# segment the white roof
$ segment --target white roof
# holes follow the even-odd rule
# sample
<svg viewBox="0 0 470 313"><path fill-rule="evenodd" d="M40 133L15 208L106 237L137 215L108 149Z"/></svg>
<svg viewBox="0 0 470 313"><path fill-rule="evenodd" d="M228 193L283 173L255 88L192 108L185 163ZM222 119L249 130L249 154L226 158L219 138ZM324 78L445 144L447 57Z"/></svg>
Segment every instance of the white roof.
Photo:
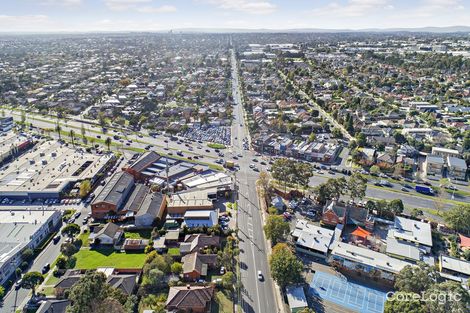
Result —
<svg viewBox="0 0 470 313"><path fill-rule="evenodd" d="M331 255L341 257L350 261L366 265L382 270L393 273L397 273L401 270L406 266L412 264L408 262L396 259L385 254L373 251L368 249L353 245L341 242L333 242L333 247Z"/></svg>
<svg viewBox="0 0 470 313"><path fill-rule="evenodd" d="M450 270L470 276L470 262L454 258L449 256L441 255L440 257L440 261L442 268Z"/></svg>
<svg viewBox="0 0 470 313"><path fill-rule="evenodd" d="M387 237L387 242L386 253L405 257L409 259L419 261L420 259L420 252L419 247L411 243L400 241L392 237Z"/></svg>
<svg viewBox="0 0 470 313"><path fill-rule="evenodd" d="M299 246L303 246L314 250L323 252L327 252L332 242L334 237L335 231L317 226L309 223L305 220L297 220L296 227L291 236L298 237L296 244Z"/></svg>
<svg viewBox="0 0 470 313"><path fill-rule="evenodd" d="M184 218L209 218L212 216L210 215L216 212L213 210L189 210L184 214Z"/></svg>
<svg viewBox="0 0 470 313"><path fill-rule="evenodd" d="M388 236L407 241L414 242L428 246L432 246L431 224L400 217L395 217L394 226L389 231Z"/></svg>
<svg viewBox="0 0 470 313"><path fill-rule="evenodd" d="M308 305L304 291L302 286L287 286L286 288L286 292L287 298L291 311L293 311L293 309L303 308L308 307Z"/></svg>

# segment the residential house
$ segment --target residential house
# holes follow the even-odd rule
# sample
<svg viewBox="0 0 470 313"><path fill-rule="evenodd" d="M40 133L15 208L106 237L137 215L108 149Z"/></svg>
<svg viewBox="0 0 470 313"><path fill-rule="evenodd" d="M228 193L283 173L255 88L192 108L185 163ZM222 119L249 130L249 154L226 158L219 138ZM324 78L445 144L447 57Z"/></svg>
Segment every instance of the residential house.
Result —
<svg viewBox="0 0 470 313"><path fill-rule="evenodd" d="M470 278L470 262L449 256L441 254L439 257L439 268L440 274L443 278L452 280L460 282L465 286L467 286L467 283Z"/></svg>
<svg viewBox="0 0 470 313"><path fill-rule="evenodd" d="M322 226L323 225L336 227L337 224L346 224L347 209L346 207L338 204L334 201L331 201L330 203L326 205L323 209L321 221Z"/></svg>
<svg viewBox="0 0 470 313"><path fill-rule="evenodd" d="M426 160L423 165L424 165L424 169L426 177L429 179L438 179L442 178L443 171L444 167L444 159L442 156L434 155L426 155Z"/></svg>
<svg viewBox="0 0 470 313"><path fill-rule="evenodd" d="M214 226L218 224L218 210L193 210L191 211L187 211L184 215L184 222L186 226L190 228L199 227L210 227Z"/></svg>
<svg viewBox="0 0 470 313"><path fill-rule="evenodd" d="M145 239L135 239L127 238L126 240L125 238L122 248L126 251L139 251L144 250L147 245L149 244L149 240Z"/></svg>
<svg viewBox="0 0 470 313"><path fill-rule="evenodd" d="M220 236L212 236L201 234L191 234L185 236L184 241L180 245L180 251L181 255L187 254L200 251L207 248L220 248Z"/></svg>
<svg viewBox="0 0 470 313"><path fill-rule="evenodd" d="M290 285L286 287L286 294L290 310L291 313L297 313L302 311L308 308L308 302L307 302L303 287L299 286Z"/></svg>
<svg viewBox="0 0 470 313"><path fill-rule="evenodd" d="M208 270L215 267L217 260L217 254L203 254L199 252L193 252L195 253L188 254L182 257L183 269L183 278L186 280L194 281L198 280L201 276L203 277L207 276Z"/></svg>
<svg viewBox="0 0 470 313"><path fill-rule="evenodd" d="M115 245L119 243L123 237L124 233L118 225L113 223L108 223L103 226L95 227L93 233L90 234L89 239L91 242L98 243L102 245Z"/></svg>
<svg viewBox="0 0 470 313"><path fill-rule="evenodd" d="M211 311L211 303L214 292L214 286L194 286L186 285L188 286L170 287L170 288L166 304L166 310L171 311L189 313L207 313Z"/></svg>
<svg viewBox="0 0 470 313"><path fill-rule="evenodd" d="M467 166L466 161L463 159L451 156L447 156L447 176L451 179L459 180L464 181L466 180L467 172L468 167Z"/></svg>
<svg viewBox="0 0 470 313"><path fill-rule="evenodd" d="M52 299L48 299L50 300L43 301L37 310L36 313L64 313L66 312L66 308L71 304L71 301L67 299L58 300Z"/></svg>

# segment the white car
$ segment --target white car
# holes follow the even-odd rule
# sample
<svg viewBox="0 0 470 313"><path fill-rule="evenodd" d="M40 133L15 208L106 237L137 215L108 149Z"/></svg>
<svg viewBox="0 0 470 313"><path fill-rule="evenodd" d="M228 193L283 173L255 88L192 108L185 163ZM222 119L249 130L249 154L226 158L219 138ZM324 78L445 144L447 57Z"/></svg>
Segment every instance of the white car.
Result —
<svg viewBox="0 0 470 313"><path fill-rule="evenodd" d="M260 270L257 272L257 276L259 281L263 281L263 275L261 271Z"/></svg>

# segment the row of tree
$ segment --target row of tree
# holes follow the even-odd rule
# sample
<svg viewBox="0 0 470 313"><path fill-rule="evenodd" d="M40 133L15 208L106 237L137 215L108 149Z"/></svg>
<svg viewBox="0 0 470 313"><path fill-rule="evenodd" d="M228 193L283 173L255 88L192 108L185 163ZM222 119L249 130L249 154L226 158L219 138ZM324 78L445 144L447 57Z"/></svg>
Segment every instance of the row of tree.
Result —
<svg viewBox="0 0 470 313"><path fill-rule="evenodd" d="M330 200L337 200L343 195L348 195L353 201L357 199L362 199L365 197L367 188L367 179L359 173L353 173L348 180L344 177L333 179L335 178L330 178L326 182L315 187L314 192L317 198L318 202L323 204Z"/></svg>
<svg viewBox="0 0 470 313"><path fill-rule="evenodd" d="M275 161L272 166L271 171L273 178L281 182L283 182L285 190L287 189L287 185L300 185L301 187L308 188L310 178L313 176L313 167L311 164L285 158L282 158Z"/></svg>

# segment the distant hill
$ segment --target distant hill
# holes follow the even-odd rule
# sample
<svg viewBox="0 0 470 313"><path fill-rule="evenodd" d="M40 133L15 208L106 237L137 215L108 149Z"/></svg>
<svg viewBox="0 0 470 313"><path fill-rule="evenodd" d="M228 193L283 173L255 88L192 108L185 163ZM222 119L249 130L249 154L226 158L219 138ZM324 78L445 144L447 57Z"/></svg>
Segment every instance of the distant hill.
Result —
<svg viewBox="0 0 470 313"><path fill-rule="evenodd" d="M232 28L190 28L172 29L171 32L196 33L335 33L358 32L404 32L427 33L447 33L470 32L470 26L449 26L447 27L431 27L409 28L386 28L382 29L378 28L358 29L331 29L311 28L289 29L254 29Z"/></svg>

